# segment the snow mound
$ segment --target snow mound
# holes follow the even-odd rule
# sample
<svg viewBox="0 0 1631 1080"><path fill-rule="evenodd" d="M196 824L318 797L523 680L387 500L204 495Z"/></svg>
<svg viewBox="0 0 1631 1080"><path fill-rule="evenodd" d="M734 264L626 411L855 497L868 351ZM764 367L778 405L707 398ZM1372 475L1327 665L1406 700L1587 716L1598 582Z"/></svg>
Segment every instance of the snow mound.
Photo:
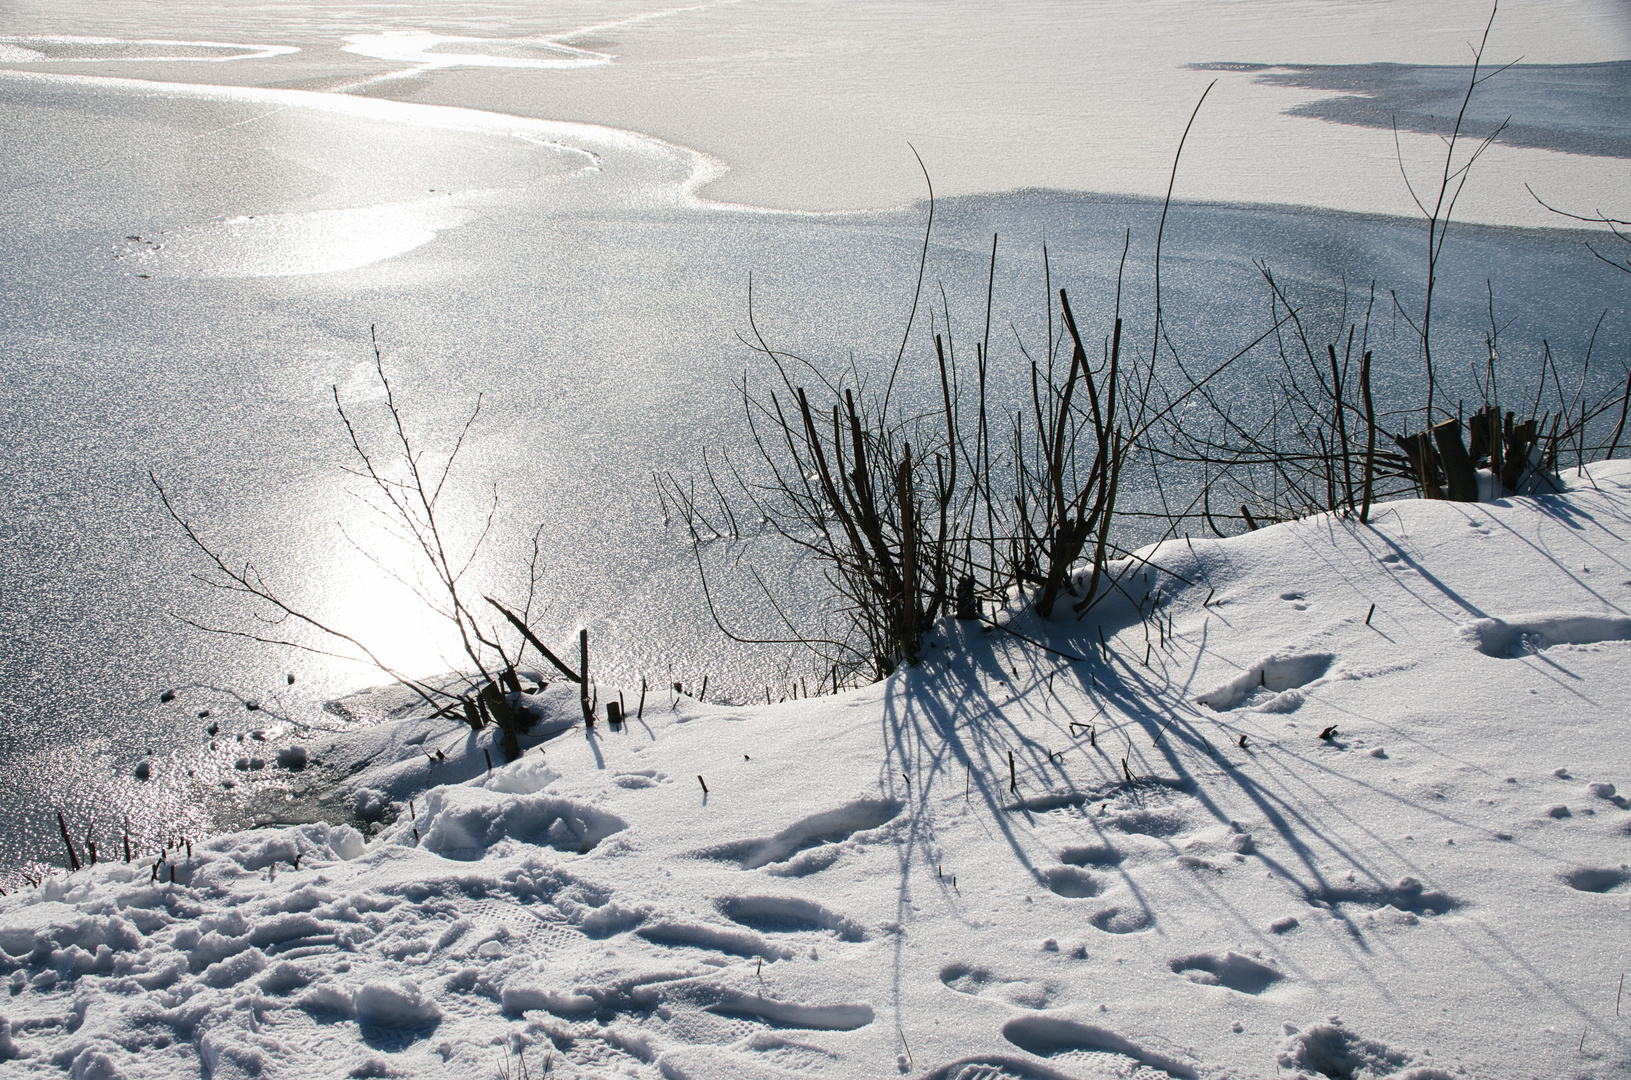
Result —
<svg viewBox="0 0 1631 1080"><path fill-rule="evenodd" d="M541 757L524 757L497 770L483 782L482 786L489 791L512 794L533 794L543 791L559 778L558 774L546 764Z"/></svg>
<svg viewBox="0 0 1631 1080"><path fill-rule="evenodd" d="M920 665L874 686L766 707L649 700L643 723L584 729L574 686L522 695L539 720L518 761L498 765L497 733L410 711L306 743L308 768L266 772L300 790L329 783L337 816L368 807L362 827L323 824L245 831L47 877L0 898L0 1073L106 1080L491 1077L524 1051L529 1076L904 1078L970 1080L1270 1076L1316 1080L1437 1080L1611 1073L1624 1054L1606 1020L1581 1031L1577 1002L1604 1003L1603 921L1631 890L1624 846L1631 829L1631 746L1614 734L1631 673L1614 645L1555 649L1540 663L1485 663L1445 638L1472 610L1558 611L1621 587L1582 568L1631 564L1631 462L1557 496L1478 507L1501 524L1468 550L1464 507L1403 501L1366 527L1338 516L1277 525L1237 540L1171 541L1123 565L1171 598L1167 634L1146 652L1140 630L1090 626L1032 626L1055 646L943 622ZM1548 616L1482 624L1497 652L1616 630L1615 617ZM1314 995L1322 1014L1299 1030L1281 1023ZM1445 1006L1455 1025L1422 1018L1421 1002ZM1225 610L1201 602L1221 582Z"/></svg>
<svg viewBox="0 0 1631 1080"><path fill-rule="evenodd" d="M0 1061L12 1060L22 1056L22 1052L13 1040L10 1020L0 1015Z"/></svg>
<svg viewBox="0 0 1631 1080"><path fill-rule="evenodd" d="M420 1028L433 1025L442 1018L442 1012L434 1001L427 999L415 983L406 980L371 981L357 988L352 995L352 1013L361 1023L392 1028Z"/></svg>

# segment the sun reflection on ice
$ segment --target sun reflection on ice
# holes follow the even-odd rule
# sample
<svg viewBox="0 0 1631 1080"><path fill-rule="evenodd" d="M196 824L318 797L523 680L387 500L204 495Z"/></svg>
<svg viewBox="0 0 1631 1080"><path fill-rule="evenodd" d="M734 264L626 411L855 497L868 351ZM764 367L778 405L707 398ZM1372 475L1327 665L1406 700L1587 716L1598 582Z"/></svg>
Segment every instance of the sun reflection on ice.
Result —
<svg viewBox="0 0 1631 1080"><path fill-rule="evenodd" d="M344 51L373 58L438 68L458 66L551 69L568 69L603 65L611 62L609 55L541 38L494 39L447 36L421 31L389 31L347 37Z"/></svg>
<svg viewBox="0 0 1631 1080"><path fill-rule="evenodd" d="M416 569L404 546L389 538L375 549L362 550L343 539L332 553L324 606L336 613L336 626L365 646L386 668L411 678L429 678L459 668L460 644L450 622L433 612L426 600L442 600L431 591L438 587L434 581L420 583L415 574ZM356 667L356 685L381 681L382 672L368 665L365 657ZM350 683L345 674L353 666L342 662L332 674Z"/></svg>
<svg viewBox="0 0 1631 1080"><path fill-rule="evenodd" d="M435 239L439 232L465 224L473 215L466 205L471 198L439 193L422 199L365 206L239 216L169 230L156 236L130 236L115 258L126 262L129 271L140 276L222 277L231 278L290 276L355 269L409 252Z"/></svg>

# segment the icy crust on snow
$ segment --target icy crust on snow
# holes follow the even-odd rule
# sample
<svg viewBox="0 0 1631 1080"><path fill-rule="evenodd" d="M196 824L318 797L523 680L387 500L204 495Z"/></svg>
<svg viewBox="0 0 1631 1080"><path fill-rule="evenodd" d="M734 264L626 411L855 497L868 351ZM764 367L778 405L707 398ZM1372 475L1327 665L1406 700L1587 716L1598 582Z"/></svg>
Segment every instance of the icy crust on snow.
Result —
<svg viewBox="0 0 1631 1080"><path fill-rule="evenodd" d="M225 835L134 864L104 863L0 900L0 1074L102 1080L186 1077L494 1077L524 1054L530 1076L671 1078L912 1076L944 1080L1289 1077L1407 1080L1627 1076L1631 1044L1614 1015L1618 959L1601 942L1631 901L1631 756L1623 730L1631 671L1624 658L1631 575L1631 468L1616 462L1567 479L1565 494L1488 504L1394 503L1370 526L1330 515L1230 539L1169 542L1118 565L1121 589L1088 620L1041 623L1015 606L1004 616L1054 652L981 626L941 625L918 668L861 691L773 706L717 706L663 693L620 730L583 729L576 688L557 684L512 697L531 724L519 761L503 764L493 734L422 716L388 692L335 706L374 725L308 744L302 778L356 824L305 824Z"/></svg>

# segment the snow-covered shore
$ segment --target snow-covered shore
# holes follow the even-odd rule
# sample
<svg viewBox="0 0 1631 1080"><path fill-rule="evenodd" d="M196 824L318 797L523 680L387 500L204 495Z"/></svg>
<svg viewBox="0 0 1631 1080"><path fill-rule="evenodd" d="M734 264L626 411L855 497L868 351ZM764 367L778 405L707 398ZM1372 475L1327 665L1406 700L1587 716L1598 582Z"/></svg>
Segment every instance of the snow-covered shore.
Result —
<svg viewBox="0 0 1631 1080"><path fill-rule="evenodd" d="M324 824L224 835L175 853L164 867L109 862L0 899L0 1076L123 1077L493 1077L521 1051L530 1075L673 1077L1545 1077L1631 1076L1631 1046L1618 1000L1631 876L1631 744L1622 736L1631 681L1631 466L1617 462L1566 475L1567 493L1486 504L1388 503L1369 527L1326 515L1225 541L1167 542L1128 576L1130 600L1081 622L1015 623L1054 652L1007 633L945 623L921 667L856 692L771 705L723 707L655 691L624 730L582 729L575 689L557 684L528 699L538 720L522 760L488 771L480 737L450 721L402 720L303 746L378 834Z"/></svg>

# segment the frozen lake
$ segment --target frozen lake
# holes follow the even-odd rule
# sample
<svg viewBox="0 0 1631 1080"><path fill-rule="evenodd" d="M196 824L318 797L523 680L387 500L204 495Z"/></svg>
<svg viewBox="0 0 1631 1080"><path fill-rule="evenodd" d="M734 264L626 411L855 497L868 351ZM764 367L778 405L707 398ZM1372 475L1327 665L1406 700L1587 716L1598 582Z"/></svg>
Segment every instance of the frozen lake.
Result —
<svg viewBox="0 0 1631 1080"><path fill-rule="evenodd" d="M84 16L5 1L0 41L0 359L4 514L0 518L0 870L58 856L54 810L153 836L208 829L243 736L323 720L321 702L379 679L356 666L198 633L172 616L233 624L239 613L189 578L198 565L147 483L152 469L209 538L413 671L444 670L452 646L364 553L381 552L350 480L331 389L358 411L373 401L371 326L414 428L430 446L451 442L479 393L485 400L450 499L468 545L497 491L498 509L481 583L518 596L533 527L543 523L542 630L563 647L580 624L590 628L602 677L627 685L710 678L719 695L743 697L800 672L775 651L729 646L706 620L684 538L662 525L651 474L694 470L701 446L736 444L750 273L758 322L776 344L820 360L874 365L894 354L910 303L925 215L913 142L940 193L928 263L962 342L978 335L992 233L1000 234L993 360L1006 393L1018 393L1018 338L1045 337L1040 245L1048 243L1054 279L1102 333L1125 229L1130 229L1129 334L1147 341L1153 230L1177 138L1201 90L1218 78L1186 153L1164 251L1169 329L1190 356L1222 359L1267 326L1259 258L1329 323L1339 287L1397 289L1407 309L1422 288L1425 229L1411 211L1383 108L1401 117L1399 154L1417 177L1431 168L1437 117L1488 11L1469 4L1179 4L1031 5L1000 21L969 6L882 5L845 13L788 3L643 10L632 5L392 7L361 19L320 7L119 3ZM1528 378L1545 337L1568 378L1596 321L1606 380L1625 377L1627 277L1600 263L1523 189L1582 210L1625 211L1628 27L1620 4L1503 8L1490 55L1526 63L1475 120L1522 133L1481 160L1450 247L1443 344L1454 380L1481 357L1492 289L1515 377ZM1405 400L1416 354L1397 324L1382 319L1377 349L1382 392ZM929 373L922 335L908 349L908 380Z"/></svg>

